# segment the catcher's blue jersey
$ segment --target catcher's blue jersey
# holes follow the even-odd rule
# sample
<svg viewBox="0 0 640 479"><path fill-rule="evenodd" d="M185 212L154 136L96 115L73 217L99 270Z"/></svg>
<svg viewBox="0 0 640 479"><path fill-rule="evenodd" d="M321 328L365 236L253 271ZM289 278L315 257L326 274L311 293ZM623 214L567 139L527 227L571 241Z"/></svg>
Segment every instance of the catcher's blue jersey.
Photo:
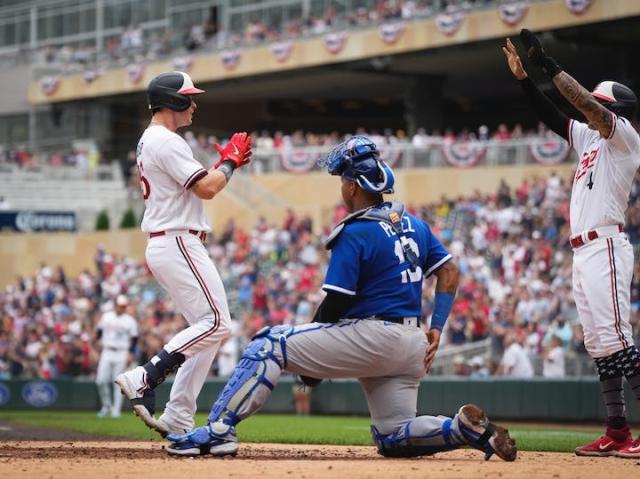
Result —
<svg viewBox="0 0 640 479"><path fill-rule="evenodd" d="M392 317L421 317L422 277L429 276L449 260L451 256L440 242L432 233L428 225L423 221L412 215L405 213L402 218L404 231L411 247L418 257L418 267L412 271L409 263L405 257L400 240L391 226L386 223L360 219L347 224L335 240L323 289L356 296L356 304L346 313L345 318Z"/></svg>

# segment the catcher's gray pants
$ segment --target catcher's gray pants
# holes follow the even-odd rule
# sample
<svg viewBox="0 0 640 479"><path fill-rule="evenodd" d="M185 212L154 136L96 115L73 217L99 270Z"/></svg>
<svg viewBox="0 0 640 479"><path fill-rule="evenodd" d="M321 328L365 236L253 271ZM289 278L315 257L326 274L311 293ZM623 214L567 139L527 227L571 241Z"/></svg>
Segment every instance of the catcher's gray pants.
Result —
<svg viewBox="0 0 640 479"><path fill-rule="evenodd" d="M457 418L423 416L416 418L417 398L419 382L424 375L424 360L427 344L426 336L420 328L381 321L354 319L332 324L312 323L294 327L279 326L260 333L247 348L234 372L212 408L208 421L215 424L214 430L221 431L228 425L233 425L258 410L268 398L283 370L316 378L358 378L365 392L375 432L382 435L396 434L399 442L418 437L423 446L435 448L431 452L451 449L466 443L459 432Z"/></svg>

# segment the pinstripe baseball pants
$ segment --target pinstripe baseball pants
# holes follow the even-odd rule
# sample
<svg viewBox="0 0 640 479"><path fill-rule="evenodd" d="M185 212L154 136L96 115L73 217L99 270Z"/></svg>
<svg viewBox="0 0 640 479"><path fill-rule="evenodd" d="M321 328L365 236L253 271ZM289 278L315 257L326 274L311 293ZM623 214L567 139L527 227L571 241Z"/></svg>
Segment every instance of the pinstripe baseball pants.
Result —
<svg viewBox="0 0 640 479"><path fill-rule="evenodd" d="M230 335L230 317L225 290L221 279L204 246L197 236L184 232L185 234L169 234L149 239L146 254L147 263L155 278L169 294L177 308L183 315L190 326L174 336L163 348L169 353L180 352L187 358L177 373L164 414L169 422L181 428L190 429L194 426L193 417L196 411L196 400L222 342Z"/></svg>
<svg viewBox="0 0 640 479"><path fill-rule="evenodd" d="M623 232L613 237L598 238L574 250L573 265L573 292L584 335L584 344L591 357L596 358L605 357L627 348L634 344L630 319L630 291L634 265L633 248Z"/></svg>

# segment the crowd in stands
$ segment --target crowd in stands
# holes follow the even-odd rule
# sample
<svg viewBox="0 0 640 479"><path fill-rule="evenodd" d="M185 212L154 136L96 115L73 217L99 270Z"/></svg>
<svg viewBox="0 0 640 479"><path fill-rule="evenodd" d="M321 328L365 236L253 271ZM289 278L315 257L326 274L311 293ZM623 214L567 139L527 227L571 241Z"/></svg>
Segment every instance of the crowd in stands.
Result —
<svg viewBox="0 0 640 479"><path fill-rule="evenodd" d="M102 51L98 51L93 41L77 45L49 46L39 52L42 62L63 67L67 73L114 64L126 65L131 62L152 61L169 55L192 53L200 50L245 47L267 42L294 40L346 29L365 28L386 22L407 21L417 18L430 16L442 12L454 12L494 3L494 0L378 0L370 7L354 5L339 11L332 5L328 6L321 15L312 15L307 4L299 17L291 17L285 21L271 14L269 21L259 12L243 17L231 31L224 30L214 16L210 16L201 23L178 25L163 30L145 31L140 25L130 24L122 33L108 38Z"/></svg>
<svg viewBox="0 0 640 479"><path fill-rule="evenodd" d="M390 128L367 131L363 128L358 128L355 133L367 135L381 148L392 146L412 146L418 150L427 149L441 144L446 141L477 141L515 142L528 138L539 138L548 134L548 130L541 123L538 129L524 129L519 123L510 128L502 122L493 132L487 125L481 125L475 130L464 128L458 131L448 128L442 131L437 129L428 133L424 128L419 128L414 135L409 135L402 129L394 130ZM54 166L72 166L83 171L95 168L103 159L97 148L88 150L72 149L65 153L59 151L54 153L32 152L25 145L9 146L0 144L0 165L16 165L24 169L30 169L45 165ZM267 153L302 147L326 147L327 150L346 138L348 134L335 131L324 133L296 130L291 132L262 130L251 132L255 150ZM225 140L202 130L189 130L182 133L185 139L195 153L201 153L212 158L217 155L214 144ZM135 165L135 152L131 151L128 156L126 170Z"/></svg>
<svg viewBox="0 0 640 479"><path fill-rule="evenodd" d="M569 186L563 178L555 176L526 180L513 190L504 182L495 194L485 195L479 193L422 206L408 205L411 211L426 220L456 258L461 271L461 281L455 304L444 333L442 345L463 345L487 339L491 342L490 355L467 362L456 360L456 373L478 376L497 375L532 376L535 372L530 360L543 358L545 376L563 376L564 355L584 354L582 334L571 292L571 253L567 245ZM130 311L138 320L140 332L136 361L143 362L186 324L162 289L156 284L145 265L128 258L110 254L99 248L95 260L95 268L70 279L61 268L42 264L33 277L21 277L0 292L0 377L69 377L94 374L99 349L94 330L102 312L110 308L118 294L127 294L131 300ZM322 239L347 212L339 205L320 235L314 234L311 221L290 211L280 226L262 219L248 232L231 223L212 237L207 246L227 288L236 333L223 352L217 368L225 375L243 343L264 325L297 324L309 321L322 298L321 286L328 255L322 247ZM640 184L636 182L632 193L626 231L634 245L640 244ZM638 334L640 298L640 269L638 265L632 288L632 322ZM428 318L433 307L433 277L424 288L423 315Z"/></svg>

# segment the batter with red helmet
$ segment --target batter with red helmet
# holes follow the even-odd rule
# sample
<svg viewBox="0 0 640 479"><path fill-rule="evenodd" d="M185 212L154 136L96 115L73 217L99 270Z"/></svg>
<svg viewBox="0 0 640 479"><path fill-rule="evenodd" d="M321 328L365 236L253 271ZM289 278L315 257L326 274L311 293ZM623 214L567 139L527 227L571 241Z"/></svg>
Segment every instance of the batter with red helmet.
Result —
<svg viewBox="0 0 640 479"><path fill-rule="evenodd" d="M147 363L118 376L115 381L131 402L135 413L146 425L164 435L192 430L196 401L218 349L230 332L230 315L223 283L203 244L204 239L211 230L204 211L203 200L211 199L225 187L235 170L249 163L251 154L251 138L244 132L234 134L224 148L215 144L221 158L209 171L196 161L188 144L175 131L190 124L197 107L194 96L203 93L186 73L175 71L161 74L150 82L147 93L152 117L137 146L137 161L146 208L141 228L149 237L146 253L146 261L155 278L167 291L190 326L177 334ZM156 420L155 415L154 389L174 370L178 370L164 414Z"/></svg>
<svg viewBox="0 0 640 479"><path fill-rule="evenodd" d="M634 441L627 425L623 392L623 376L627 379L636 397L640 401L640 354L633 342L630 321L630 292L634 261L633 249L624 232L625 214L634 177L640 163L640 138L638 134L637 99L633 91L621 83L605 80L590 93L561 68L555 60L546 53L537 37L525 28L520 35L530 61L548 75L557 89L586 118L587 123L568 118L529 79L513 44L509 39L503 49L512 72L518 80L544 123L559 135L565 138L578 154L579 160L573 182L570 206L571 244L573 251L573 291L584 335L585 347L595 362L608 418L606 434L591 443L576 448L575 453L582 456L614 456L640 458L640 437Z"/></svg>

